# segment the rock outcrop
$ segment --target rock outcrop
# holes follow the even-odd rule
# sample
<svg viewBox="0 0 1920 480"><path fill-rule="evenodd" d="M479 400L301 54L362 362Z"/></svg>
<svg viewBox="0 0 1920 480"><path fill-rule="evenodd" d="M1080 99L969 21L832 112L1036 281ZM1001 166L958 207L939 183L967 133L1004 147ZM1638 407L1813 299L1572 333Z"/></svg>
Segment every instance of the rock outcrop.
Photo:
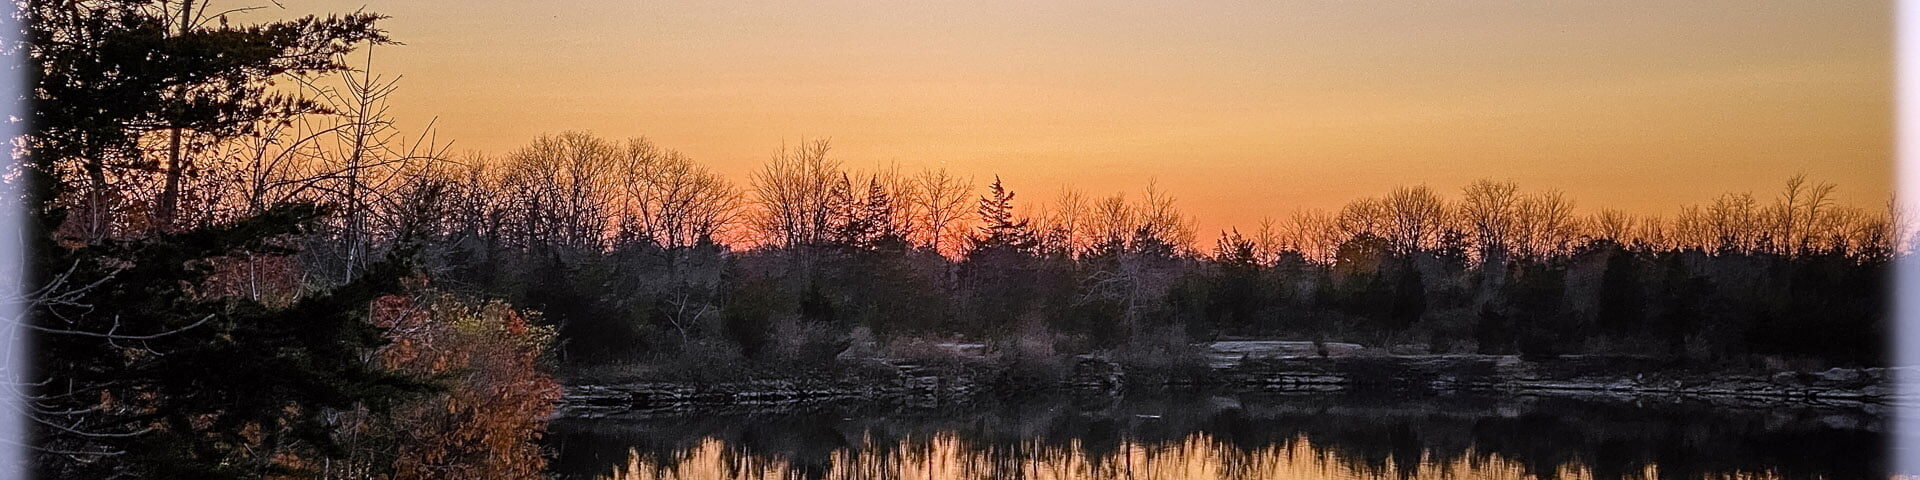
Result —
<svg viewBox="0 0 1920 480"><path fill-rule="evenodd" d="M1130 372L1122 365L1098 356L1084 355L1071 359L1070 370L1051 385L1022 385L1020 390L1064 390L1100 394L1139 388L1215 389L1294 392L1379 391L1439 393L1463 392L1504 395L1657 397L1767 404L1797 403L1856 406L1898 402L1890 369L1872 368L1762 374L1733 374L1670 369L1653 359L1615 356L1572 356L1542 361L1525 361L1512 355L1437 355L1399 354L1345 343L1245 341L1215 343L1206 358L1209 367L1172 376L1161 372ZM965 401L977 394L995 394L1004 373L990 368L935 368L860 355L871 367L865 374L723 382L643 382L614 385L577 385L569 387L561 403L561 415L594 415L615 412L663 412L720 407L748 408L816 402L873 401L920 405ZM970 353L971 345L955 344L947 348Z"/></svg>

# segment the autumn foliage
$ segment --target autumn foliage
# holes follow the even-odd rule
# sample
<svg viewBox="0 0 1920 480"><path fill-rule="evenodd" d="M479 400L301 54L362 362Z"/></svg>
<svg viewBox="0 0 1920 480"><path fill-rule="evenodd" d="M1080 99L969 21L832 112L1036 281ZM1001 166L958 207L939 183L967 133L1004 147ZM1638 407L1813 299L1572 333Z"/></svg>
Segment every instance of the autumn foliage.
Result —
<svg viewBox="0 0 1920 480"><path fill-rule="evenodd" d="M444 390L401 407L391 414L390 424L399 448L391 467L393 479L509 479L540 478L546 462L537 442L560 394L559 384L543 369L543 359L553 335L552 328L534 324L525 316L502 302L472 303L443 297L424 300L389 295L375 302L375 323L388 329L391 343L379 352L379 361L390 370L439 380Z"/></svg>

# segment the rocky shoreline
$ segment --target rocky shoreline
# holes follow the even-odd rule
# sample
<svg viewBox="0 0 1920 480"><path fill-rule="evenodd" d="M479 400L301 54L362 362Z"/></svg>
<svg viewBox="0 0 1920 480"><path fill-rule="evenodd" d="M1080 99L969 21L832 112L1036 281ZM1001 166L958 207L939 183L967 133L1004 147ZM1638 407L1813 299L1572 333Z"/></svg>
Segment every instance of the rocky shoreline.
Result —
<svg viewBox="0 0 1920 480"><path fill-rule="evenodd" d="M1671 397L1767 403L1798 403L1836 405L1882 405L1896 401L1890 370L1881 368L1835 369L1819 372L1779 372L1768 375L1708 373L1663 369L1646 360L1614 357L1574 357L1541 362L1525 361L1513 356L1447 355L1345 359L1281 359L1252 361L1218 371L1229 383L1245 388L1280 391L1374 389L1536 395L1643 397Z"/></svg>
<svg viewBox="0 0 1920 480"><path fill-rule="evenodd" d="M1764 375L1693 372L1663 368L1652 360L1624 357L1567 357L1545 361L1528 361L1512 355L1388 355L1380 356L1298 356L1216 359L1204 373L1176 375L1136 374L1111 361L1091 356L1077 357L1070 371L1058 380L1012 392L996 387L996 372L973 369L934 368L899 362L882 363L892 375L834 375L727 382L644 382L568 385L557 415L587 417L629 413L672 413L718 408L764 408L803 404L857 401L917 405L935 405L964 402L981 395L1012 395L1040 390L1092 394L1151 389L1248 391L1294 393L1376 392L1399 394L1453 394L1682 399L1752 406L1814 405L1846 407L1877 411L1898 400L1889 368L1834 369L1818 372L1780 372Z"/></svg>

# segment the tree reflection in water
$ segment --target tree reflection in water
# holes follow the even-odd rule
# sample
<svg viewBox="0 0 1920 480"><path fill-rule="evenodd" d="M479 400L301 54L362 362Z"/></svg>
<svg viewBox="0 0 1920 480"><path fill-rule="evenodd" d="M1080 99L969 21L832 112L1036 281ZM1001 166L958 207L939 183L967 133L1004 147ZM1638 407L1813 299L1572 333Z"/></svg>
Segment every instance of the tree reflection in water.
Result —
<svg viewBox="0 0 1920 480"><path fill-rule="evenodd" d="M1884 478L1884 419L1878 413L1844 409L1732 407L1676 403L1654 405L1560 399L1496 400L1443 397L1402 400L1355 397L1292 397L1227 395L1085 400L1038 400L937 410L844 406L782 412L751 412L634 419L560 420L554 425L555 471L563 478L628 480L817 479L1169 479L1653 479Z"/></svg>

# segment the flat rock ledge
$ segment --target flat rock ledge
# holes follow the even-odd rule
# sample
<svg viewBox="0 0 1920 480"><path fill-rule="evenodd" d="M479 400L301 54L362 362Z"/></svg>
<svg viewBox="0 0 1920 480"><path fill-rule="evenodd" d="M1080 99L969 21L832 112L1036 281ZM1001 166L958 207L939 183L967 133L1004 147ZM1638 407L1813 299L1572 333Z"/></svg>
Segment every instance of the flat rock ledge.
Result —
<svg viewBox="0 0 1920 480"><path fill-rule="evenodd" d="M1572 357L1542 362L1525 362L1513 356L1451 355L1435 356L1328 359L1293 358L1249 360L1214 371L1224 381L1238 388L1275 391L1317 390L1322 391L1385 390L1535 395L1687 398L1742 403L1798 403L1832 405L1878 405L1909 401L1899 396L1892 380L1897 368L1833 369L1821 372L1781 372L1768 375L1722 374L1666 370L1654 367L1651 360L1610 357Z"/></svg>
<svg viewBox="0 0 1920 480"><path fill-rule="evenodd" d="M609 385L572 385L566 387L556 414L562 416L596 416L632 412L661 414L727 408L749 409L847 401L883 401L905 405L934 406L970 398L982 390L975 375L932 372L913 365L894 365L897 375L893 378L814 378L768 379L727 382L639 382Z"/></svg>
<svg viewBox="0 0 1920 480"><path fill-rule="evenodd" d="M1620 357L1567 357L1545 361L1524 361L1514 356L1480 355L1381 356L1242 358L1214 362L1205 373L1134 375L1118 364L1097 357L1081 356L1065 378L1041 389L1099 394L1134 389L1187 389L1311 393L1378 391L1401 393L1470 393L1488 395L1687 399L1760 407L1798 404L1880 409L1886 405L1916 400L1899 396L1891 377L1900 369L1872 368L1743 375L1675 371L1658 367L1652 360ZM937 406L968 401L978 395L1008 394L991 388L994 372L935 370L914 365L889 363L895 374L840 378L796 378L707 383L685 382L641 382L607 385L568 385L556 415L587 418L619 414L665 414L722 409L753 409L848 401L883 402L907 406Z"/></svg>

